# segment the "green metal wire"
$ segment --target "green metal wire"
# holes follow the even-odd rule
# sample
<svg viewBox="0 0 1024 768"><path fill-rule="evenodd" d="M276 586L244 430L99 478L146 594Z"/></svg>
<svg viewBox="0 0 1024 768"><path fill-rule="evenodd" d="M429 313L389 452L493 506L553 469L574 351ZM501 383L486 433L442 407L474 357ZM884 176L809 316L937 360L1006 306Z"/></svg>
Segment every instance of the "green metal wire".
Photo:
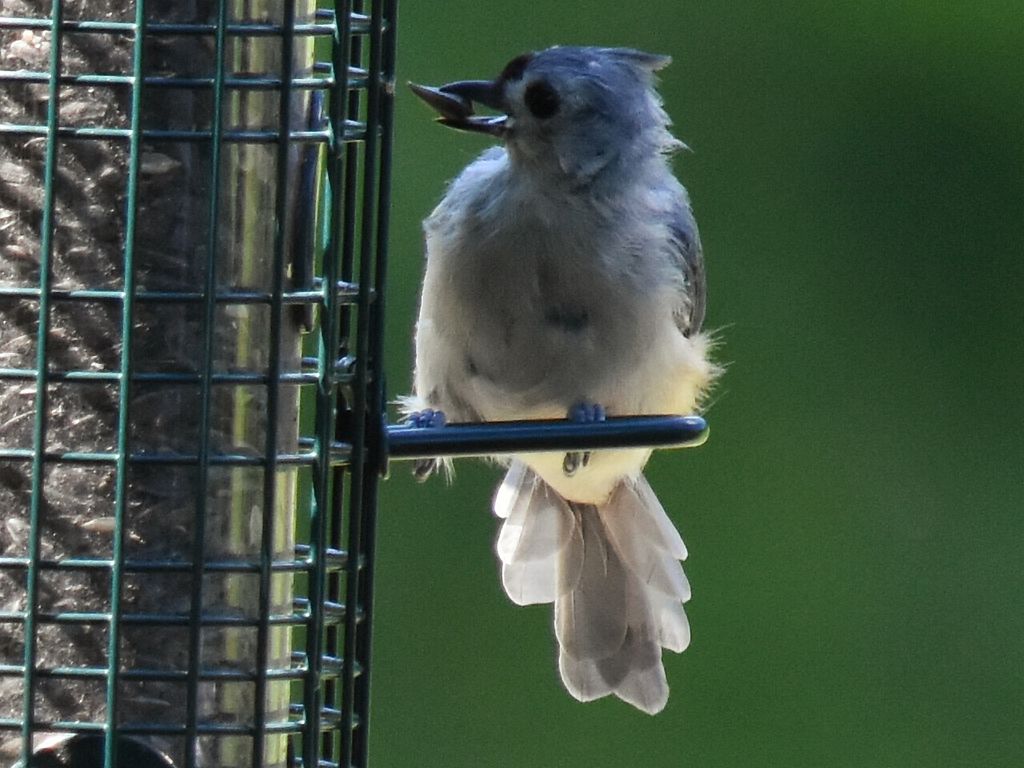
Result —
<svg viewBox="0 0 1024 768"><path fill-rule="evenodd" d="M359 553L349 533L344 583L339 573L331 576L326 600L333 603L345 605L341 625L334 623L324 628L328 647L341 648L342 672L340 680L326 680L324 709L334 703L341 714L340 734L325 741L323 759L329 759L339 765L352 764L343 762L347 742L351 739L353 720L345 707L352 677L357 673L356 662L348 645L353 607L342 591L358 561ZM339 204L340 226L334 230L338 239L341 280L351 283L355 280L355 264L359 159L361 154L354 142L342 146L336 142L334 149L340 156L344 150L344 177ZM339 23L333 57L335 73L345 72L362 62L362 39L352 33L352 19L361 9L357 0L343 0L337 19ZM339 320L340 340L331 363L331 372L350 363L350 341L352 325L352 307L347 305L342 307ZM356 90L338 90L336 95L344 124L359 119L360 95ZM360 416L353 417L350 424L345 424L345 410L353 408L352 389L344 390L336 418L332 413L336 439L356 428ZM341 467L334 465L331 489L330 508L334 510L343 509L353 492L346 493L345 474ZM331 529L331 546L340 550L346 545L343 521L336 514ZM369 286L360 281L360 297L365 296ZM359 443L358 435L351 434L353 444ZM356 512L349 507L349 516Z"/></svg>
<svg viewBox="0 0 1024 768"><path fill-rule="evenodd" d="M242 36L247 38L264 37L280 37L287 31L297 37L306 36L330 36L335 30L333 23L296 23L293 28L286 25L251 21L240 23L227 22L223 25L198 22L183 23L157 22L147 23L147 34L154 36L196 36L203 37L216 36L222 29L226 36ZM136 29L135 22L84 20L63 20L61 27L64 31L74 32L113 33L133 33ZM33 17L2 17L0 21L0 29L29 29L50 30L52 25L50 20ZM369 27L369 18L356 15L349 26L353 34L365 34Z"/></svg>
<svg viewBox="0 0 1024 768"><path fill-rule="evenodd" d="M341 710L342 722L340 765L352 765L356 755L356 728L361 726L354 712L357 678L363 670L357 669L359 647L357 631L359 625L361 561L363 550L363 497L367 459L365 451L354 455L350 469L351 479L349 490L348 547L350 556L346 570L345 593L346 614L343 647L343 665ZM358 283L363 286L371 285L373 273L370 262L373 230L368 223L372 217L376 201L373 189L376 154L376 115L373 110L376 88L368 94L366 135L361 188L361 216L359 231ZM366 385L368 372L370 294L363 290L358 299L355 349L356 381L364 384L354 388L352 400L353 419L351 424L352 442L357 445L364 445L367 437L369 396ZM371 81L380 73L379 42L371 31L370 52ZM360 45L353 41L353 57L361 56ZM363 9L359 0L354 0L352 8L358 12ZM353 183L353 206L355 200Z"/></svg>
<svg viewBox="0 0 1024 768"><path fill-rule="evenodd" d="M146 0L136 0L132 74L136 84L132 89L130 134L127 179L126 222L124 238L124 296L122 308L120 367L121 378L118 394L117 417L116 480L114 504L114 528L110 596L111 613L108 634L108 672L106 692L106 721L103 768L117 768L118 741L117 736L122 617L124 540L128 477L131 377L133 370L133 350L135 291L135 237L137 221L139 168L141 161L141 149L143 53L146 24Z"/></svg>
<svg viewBox="0 0 1024 768"><path fill-rule="evenodd" d="M41 513L43 501L43 482L48 411L48 393L47 370L49 365L50 289L53 278L52 269L55 195L54 188L57 159L57 129L59 121L60 91L57 80L61 64L63 7L60 0L54 0L51 15L50 83L46 130L47 139L44 172L43 218L41 228L40 267L40 294L38 316L35 403L32 454L28 549L29 558L26 583L27 603L24 625L24 659L21 764L27 767L31 754L35 713L37 630L39 584L38 561L41 555Z"/></svg>
<svg viewBox="0 0 1024 768"><path fill-rule="evenodd" d="M340 265L337 236L342 227L344 197L340 194L330 194L328 198L328 231L336 240L328 242L323 263L324 289L318 348L319 379L316 393L317 427L314 452L316 456L310 514L311 547L308 590L310 605L317 606L325 603L327 592L329 546L328 537L331 514L331 498L334 472L330 460L331 446L334 440L334 415L337 405L337 391L334 373L336 355L340 345L339 271ZM322 685L325 623L324 611L312 610L309 615L306 639L306 671L303 704L307 736L302 743L302 758L304 765L320 765L323 742L321 735L322 713L331 684ZM335 28L333 65L339 73L339 86L329 104L329 126L345 125L349 68L346 64L339 67L339 59L344 60L344 48L349 36ZM337 143L330 147L326 169L328 190L342 190L344 157ZM348 14L342 9L338 16L347 23Z"/></svg>
<svg viewBox="0 0 1024 768"><path fill-rule="evenodd" d="M285 241L290 213L285 192L288 182L289 139L292 109L291 81L294 73L294 38L290 31L295 26L296 0L285 0L281 60L283 84L280 93L279 120L276 171L276 229L273 247L272 292L276 300L271 305L269 366L270 380L267 397L266 462L264 473L264 490L260 562L259 607L261 616L269 616L271 599L271 568L274 540L274 516L277 508L279 395L278 381L281 371L282 329L283 307L280 297L284 289L285 255ZM260 673L256 680L254 724L256 733L252 754L252 767L263 767L266 748L267 702L268 692L266 671L269 664L269 623L261 622L257 628L257 662Z"/></svg>
<svg viewBox="0 0 1024 768"><path fill-rule="evenodd" d="M364 411L367 430L364 451L360 452L361 468L354 462L352 475L360 479L359 502L350 518L350 529L359 530L359 560L367 565L357 572L357 613L365 618L373 615L373 567L376 549L377 481L384 468L380 426L384 423L383 331L386 266L390 183L391 123L393 110L396 2L375 2L372 9L370 41L370 81L379 84L368 91L367 116L367 136L380 139L366 142L361 265L363 274L360 284L379 286L375 294L366 293L360 309L359 348L357 355L357 380L365 383L365 398L356 412ZM362 666L361 674L353 680L353 700L343 702L343 711L368 714L370 710L370 669L372 657L372 621L364 620L354 625L355 653ZM352 733L351 746L342 756L351 764L364 765L369 759L369 719L364 719Z"/></svg>
<svg viewBox="0 0 1024 768"><path fill-rule="evenodd" d="M238 91L280 91L284 89L298 90L321 89L332 84L323 78L295 78L287 83L279 78L267 76L257 76L242 78L225 78L219 81L215 78L198 77L145 76L140 81L144 88L187 88L197 91L228 88ZM120 86L133 87L136 82L132 76L122 75L96 75L92 74L70 75L64 74L59 77L59 85L96 86ZM10 72L6 77L8 81L22 83L50 83L49 73L26 71ZM367 76L365 72L357 72L353 82L365 86Z"/></svg>
<svg viewBox="0 0 1024 768"><path fill-rule="evenodd" d="M189 645L185 723L186 735L184 768L196 768L199 755L198 739L199 729L199 687L202 652L203 576L210 570L205 558L205 537L207 510L207 492L210 464L211 419L217 284L216 254L220 219L221 161L224 101L227 12L227 0L218 0L215 30L215 65L211 135L211 166L207 252L202 329L203 337L201 394L195 512L193 520L193 536L189 628Z"/></svg>
<svg viewBox="0 0 1024 768"><path fill-rule="evenodd" d="M97 127L80 127L58 126L52 132L56 137L70 139L131 139L133 135L131 129ZM200 129L179 130L161 129L142 129L141 138L146 141L157 142L210 142L213 137L211 131ZM280 136L277 130L225 130L221 136L221 143L252 144L272 144L279 141ZM45 126L0 124L0 135L10 135L50 137L49 129ZM328 138L320 131L293 131L290 139L295 143L321 143ZM365 128L360 124L353 123L345 125L341 137L343 141L361 141L365 139Z"/></svg>

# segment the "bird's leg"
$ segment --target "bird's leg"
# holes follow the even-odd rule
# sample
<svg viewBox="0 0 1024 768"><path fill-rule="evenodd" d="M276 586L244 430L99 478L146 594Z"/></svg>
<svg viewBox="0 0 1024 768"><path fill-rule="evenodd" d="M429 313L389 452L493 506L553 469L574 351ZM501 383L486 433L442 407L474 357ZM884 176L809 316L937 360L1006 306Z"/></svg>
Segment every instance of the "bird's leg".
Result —
<svg viewBox="0 0 1024 768"><path fill-rule="evenodd" d="M568 411L567 418L576 423L594 423L603 422L606 417L605 408L599 404L586 401L580 401L572 406ZM563 461L563 471L566 476L573 476L580 468L588 465L591 455L590 451L580 452L567 452Z"/></svg>
<svg viewBox="0 0 1024 768"><path fill-rule="evenodd" d="M408 414L404 423L416 428L433 428L446 426L446 417L443 411L428 408ZM435 458L417 459L413 465L413 476L419 483L424 481L439 467L439 460Z"/></svg>

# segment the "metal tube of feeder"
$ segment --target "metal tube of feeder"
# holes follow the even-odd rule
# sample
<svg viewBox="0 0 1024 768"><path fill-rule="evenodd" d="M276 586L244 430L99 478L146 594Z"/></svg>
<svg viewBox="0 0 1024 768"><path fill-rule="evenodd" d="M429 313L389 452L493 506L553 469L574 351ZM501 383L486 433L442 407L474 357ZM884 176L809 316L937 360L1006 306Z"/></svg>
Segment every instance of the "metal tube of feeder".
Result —
<svg viewBox="0 0 1024 768"><path fill-rule="evenodd" d="M424 428L401 424L388 426L386 430L387 458L394 460L406 460L436 457L476 457L517 453L549 451L594 450L616 448L679 448L700 446L707 440L709 429L705 420L698 416L613 417L599 424L581 424L564 421L539 421L493 422L477 424L454 424L442 427Z"/></svg>

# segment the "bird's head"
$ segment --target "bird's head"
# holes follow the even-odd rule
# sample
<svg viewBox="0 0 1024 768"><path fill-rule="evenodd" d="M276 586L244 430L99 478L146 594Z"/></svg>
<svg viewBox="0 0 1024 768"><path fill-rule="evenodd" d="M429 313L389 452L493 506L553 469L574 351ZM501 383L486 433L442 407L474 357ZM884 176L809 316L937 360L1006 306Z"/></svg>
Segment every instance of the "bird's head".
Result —
<svg viewBox="0 0 1024 768"><path fill-rule="evenodd" d="M573 183L587 183L609 168L629 168L682 146L668 131L669 122L654 87L654 73L671 62L668 57L623 48L555 47L540 52L524 54L511 60L495 79L457 81L436 88L410 84L413 91L439 113L438 123L461 130L486 133L503 139L514 162L524 164L533 171L567 178ZM497 111L497 115L477 115L478 104Z"/></svg>

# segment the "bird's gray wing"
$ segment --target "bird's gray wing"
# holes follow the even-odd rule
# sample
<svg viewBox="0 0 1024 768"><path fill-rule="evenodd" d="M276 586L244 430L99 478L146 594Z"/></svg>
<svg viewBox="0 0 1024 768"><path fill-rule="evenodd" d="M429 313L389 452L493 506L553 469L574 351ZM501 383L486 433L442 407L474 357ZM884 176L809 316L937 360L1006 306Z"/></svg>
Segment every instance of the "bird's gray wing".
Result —
<svg viewBox="0 0 1024 768"><path fill-rule="evenodd" d="M689 337L701 329L705 315L706 299L706 279L702 247L696 223L689 205L681 205L674 213L668 225L670 237L669 248L669 255L682 277L681 284L682 288L680 301L675 313L676 323L683 335Z"/></svg>

